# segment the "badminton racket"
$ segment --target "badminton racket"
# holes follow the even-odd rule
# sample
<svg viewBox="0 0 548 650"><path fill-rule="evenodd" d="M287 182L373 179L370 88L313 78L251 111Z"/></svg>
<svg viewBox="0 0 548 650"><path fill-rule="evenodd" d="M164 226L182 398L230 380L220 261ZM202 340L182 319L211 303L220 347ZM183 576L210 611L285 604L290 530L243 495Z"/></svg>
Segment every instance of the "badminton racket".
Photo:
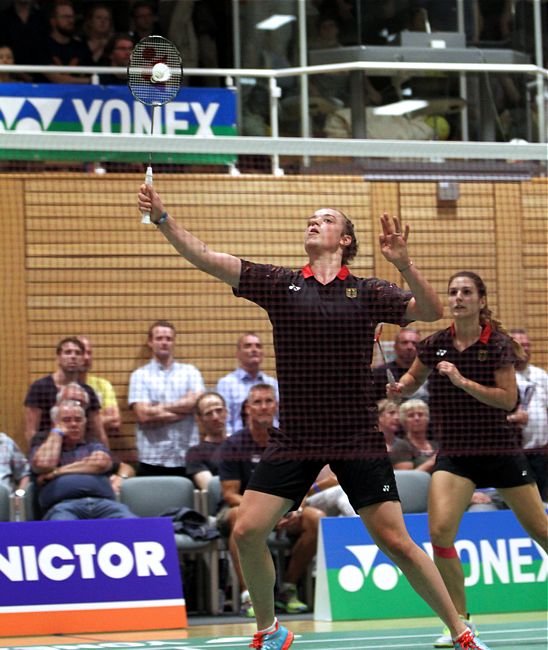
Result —
<svg viewBox="0 0 548 650"><path fill-rule="evenodd" d="M156 35L152 35L142 39L137 43L132 51L127 71L127 82L132 95L141 103L152 108L151 115L151 135L154 135L154 120L156 108L164 105L173 100L180 90L183 76L182 59L176 46L167 39ZM152 160L152 154L149 150L148 164L145 176L145 184L152 185L153 181ZM143 213L141 223L150 223L150 213Z"/></svg>
<svg viewBox="0 0 548 650"><path fill-rule="evenodd" d="M380 341L381 333L382 335L383 324L381 323L378 329L374 339L383 360L383 365L388 366L387 361L382 345ZM391 386L395 386L397 382L391 370L387 366L386 370L386 374L388 382Z"/></svg>

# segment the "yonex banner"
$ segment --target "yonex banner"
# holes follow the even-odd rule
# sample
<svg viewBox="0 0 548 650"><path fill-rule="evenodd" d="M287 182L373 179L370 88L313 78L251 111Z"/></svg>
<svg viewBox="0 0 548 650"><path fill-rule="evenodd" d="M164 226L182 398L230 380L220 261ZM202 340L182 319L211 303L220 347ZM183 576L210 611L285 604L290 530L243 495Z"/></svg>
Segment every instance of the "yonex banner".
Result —
<svg viewBox="0 0 548 650"><path fill-rule="evenodd" d="M186 627L187 619L171 519L113 519L81 521L54 521L14 523L0 523L0 635L157 629Z"/></svg>
<svg viewBox="0 0 548 650"><path fill-rule="evenodd" d="M21 132L26 131L143 134L151 133L151 108L145 106L136 100L125 85L113 86L46 84L2 83L0 87L0 130ZM233 90L217 88L182 88L173 101L155 109L154 132L160 134L206 137L236 135L236 96ZM91 154L82 152L62 152L3 150L0 154L1 159L52 160L56 159L79 160L88 160ZM203 162L228 164L235 161L235 156L183 154L154 154L154 162ZM143 162L143 154L107 151L92 155L94 160Z"/></svg>
<svg viewBox="0 0 548 650"><path fill-rule="evenodd" d="M431 616L433 611L416 594L398 568L378 549L358 517L325 518L321 521L315 606L315 619L320 620L347 620L404 617ZM463 563L469 610L475 613L537 611L546 609L547 597L548 556L529 538L510 511L466 513L460 527L456 548ZM427 515L423 514L405 515L406 525L413 539L432 557L432 548L429 540Z"/></svg>

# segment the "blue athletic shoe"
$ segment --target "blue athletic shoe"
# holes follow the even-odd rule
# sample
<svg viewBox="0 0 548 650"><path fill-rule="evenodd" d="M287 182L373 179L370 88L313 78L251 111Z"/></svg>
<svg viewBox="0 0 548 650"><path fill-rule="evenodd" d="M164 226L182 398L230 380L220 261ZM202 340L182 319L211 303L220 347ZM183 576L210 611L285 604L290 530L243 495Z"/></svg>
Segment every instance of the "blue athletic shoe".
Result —
<svg viewBox="0 0 548 650"><path fill-rule="evenodd" d="M251 648L263 650L287 650L293 644L294 635L291 631L280 625L277 620L274 631L265 633L263 632L259 632L254 635L253 640L249 647Z"/></svg>
<svg viewBox="0 0 548 650"><path fill-rule="evenodd" d="M457 650L490 650L488 646L484 643L468 628L467 630L460 635L457 639L453 641L454 649Z"/></svg>

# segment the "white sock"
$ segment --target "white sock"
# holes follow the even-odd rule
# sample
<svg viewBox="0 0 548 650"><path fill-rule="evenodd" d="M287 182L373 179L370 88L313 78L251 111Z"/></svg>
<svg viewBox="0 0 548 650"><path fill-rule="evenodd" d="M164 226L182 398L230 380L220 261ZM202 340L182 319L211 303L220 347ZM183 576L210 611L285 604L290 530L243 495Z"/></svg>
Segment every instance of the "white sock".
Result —
<svg viewBox="0 0 548 650"><path fill-rule="evenodd" d="M267 634L275 631L277 624L278 623L276 616L272 625L262 630L257 631L262 634Z"/></svg>
<svg viewBox="0 0 548 650"><path fill-rule="evenodd" d="M242 592L240 597L242 603L250 600L250 595L248 590L246 590Z"/></svg>

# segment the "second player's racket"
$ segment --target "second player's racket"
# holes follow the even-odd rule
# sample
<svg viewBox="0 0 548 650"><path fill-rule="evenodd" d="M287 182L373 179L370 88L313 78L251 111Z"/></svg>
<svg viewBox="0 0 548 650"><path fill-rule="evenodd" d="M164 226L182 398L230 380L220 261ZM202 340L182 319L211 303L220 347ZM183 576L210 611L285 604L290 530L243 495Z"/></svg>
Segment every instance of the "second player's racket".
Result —
<svg viewBox="0 0 548 650"><path fill-rule="evenodd" d="M379 327L375 336L375 342L377 345L379 350L385 366L387 366L387 361L382 345L380 341L381 333L382 335L383 324L381 323ZM386 370L386 374L388 382L392 387L397 383L393 374L391 370L387 367Z"/></svg>
<svg viewBox="0 0 548 650"><path fill-rule="evenodd" d="M151 35L140 40L133 49L128 66L127 75L128 87L135 98L144 105L152 107L151 122L151 136L154 132L154 123L155 109L173 100L180 90L183 76L182 59L176 46L169 40L157 35ZM145 176L145 182L148 186L153 184L152 155L150 151L148 165ZM142 213L142 223L150 223L150 213Z"/></svg>

